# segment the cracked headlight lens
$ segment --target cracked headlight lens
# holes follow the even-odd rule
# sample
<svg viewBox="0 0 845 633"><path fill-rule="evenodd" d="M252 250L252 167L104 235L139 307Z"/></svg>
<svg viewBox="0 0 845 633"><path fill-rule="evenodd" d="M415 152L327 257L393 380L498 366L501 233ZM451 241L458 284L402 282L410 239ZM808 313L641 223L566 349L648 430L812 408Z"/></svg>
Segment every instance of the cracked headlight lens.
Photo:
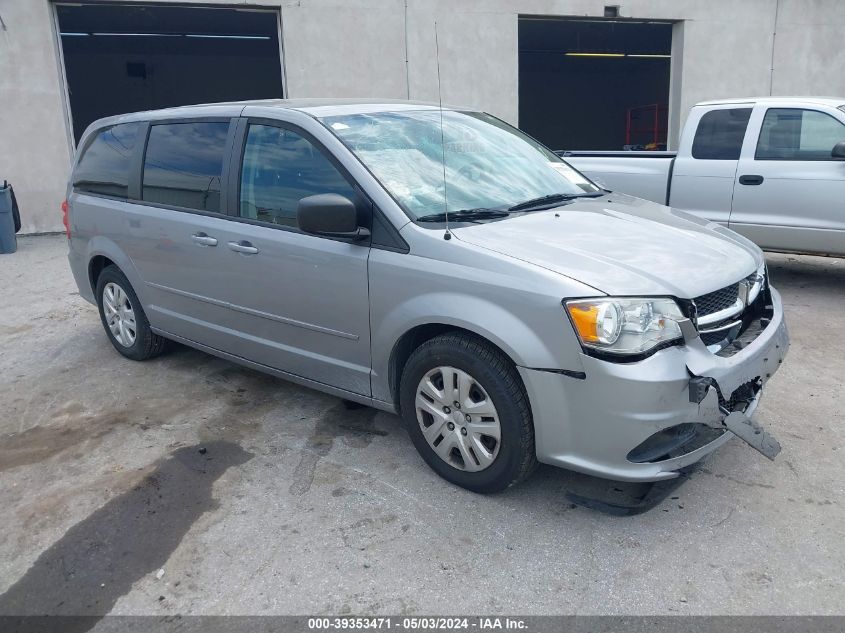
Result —
<svg viewBox="0 0 845 633"><path fill-rule="evenodd" d="M668 298L620 298L606 297L601 298L566 301L565 305L577 335L584 346L610 354L625 355L643 354L656 347L682 338L679 322L686 318L675 301Z"/></svg>

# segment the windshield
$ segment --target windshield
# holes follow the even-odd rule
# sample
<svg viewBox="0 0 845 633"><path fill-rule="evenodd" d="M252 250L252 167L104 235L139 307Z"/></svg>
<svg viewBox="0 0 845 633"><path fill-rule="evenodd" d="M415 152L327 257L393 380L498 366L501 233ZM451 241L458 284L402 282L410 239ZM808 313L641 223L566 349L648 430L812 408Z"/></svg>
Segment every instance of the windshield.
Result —
<svg viewBox="0 0 845 633"><path fill-rule="evenodd" d="M597 192L601 189L570 167L556 155L516 129L484 113L443 111L441 145L441 113L437 109L324 117L322 121L368 168L407 212L415 219L444 211L444 152L445 156L445 194L449 212L471 209L505 208L551 194L574 195Z"/></svg>

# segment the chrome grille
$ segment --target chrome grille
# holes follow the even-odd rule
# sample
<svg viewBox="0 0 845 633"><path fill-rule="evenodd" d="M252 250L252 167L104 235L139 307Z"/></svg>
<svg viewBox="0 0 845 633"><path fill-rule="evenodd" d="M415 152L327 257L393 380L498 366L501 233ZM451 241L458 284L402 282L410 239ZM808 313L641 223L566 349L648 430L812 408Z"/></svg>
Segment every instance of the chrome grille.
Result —
<svg viewBox="0 0 845 633"><path fill-rule="evenodd" d="M705 345L708 346L718 343L725 339L728 333L726 330L720 330L719 328L736 321L733 318L728 318L713 324L714 331L701 333L700 336Z"/></svg>
<svg viewBox="0 0 845 633"><path fill-rule="evenodd" d="M702 295L694 299L699 316L704 316L729 308L734 305L739 295L739 284L735 283L731 285L713 292Z"/></svg>
<svg viewBox="0 0 845 633"><path fill-rule="evenodd" d="M765 287L765 279L754 273L740 281L715 291L693 298L697 314L696 323L702 340L708 348L721 343L721 349L736 338L748 324L745 314L746 309L759 298L761 290Z"/></svg>
<svg viewBox="0 0 845 633"><path fill-rule="evenodd" d="M757 280L757 273L753 273L740 281L715 291L700 296L693 299L696 306L697 314L699 318L703 317L733 308L740 307L736 312L738 313L742 311L742 304L738 304L739 294L739 286L740 282L748 282L753 285Z"/></svg>

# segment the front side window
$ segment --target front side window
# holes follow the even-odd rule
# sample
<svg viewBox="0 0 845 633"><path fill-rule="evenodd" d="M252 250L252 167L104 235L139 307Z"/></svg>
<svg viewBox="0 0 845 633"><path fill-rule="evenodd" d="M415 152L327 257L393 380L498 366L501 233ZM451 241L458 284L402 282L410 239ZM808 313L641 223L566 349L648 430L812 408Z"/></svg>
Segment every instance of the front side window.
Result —
<svg viewBox="0 0 845 633"><path fill-rule="evenodd" d="M343 195L351 200L355 199L354 189L329 160L313 143L295 131L274 126L251 124L248 130L241 174L239 216L284 226L297 227L297 206L302 198L317 194L332 193Z"/></svg>
<svg viewBox="0 0 845 633"><path fill-rule="evenodd" d="M144 164L143 181L143 200L166 205L212 212L220 212L221 181L224 151L229 126L229 122L190 122L151 125Z"/></svg>
<svg viewBox="0 0 845 633"><path fill-rule="evenodd" d="M713 110L706 113L701 117L693 139L692 154L693 158L704 160L739 160L746 128L752 112L752 108L730 108Z"/></svg>
<svg viewBox="0 0 845 633"><path fill-rule="evenodd" d="M792 108L769 108L766 113L762 125L755 156L759 160L794 160L799 161L832 160L831 153L834 146L845 139L845 125L829 115L818 111Z"/></svg>
<svg viewBox="0 0 845 633"><path fill-rule="evenodd" d="M432 109L323 117L322 122L361 160L400 205L414 218L443 212L486 208L505 208L540 197L555 194L577 195L599 192L600 188L588 180L553 153L514 128L486 114L471 112L446 111L442 112Z"/></svg>
<svg viewBox="0 0 845 633"><path fill-rule="evenodd" d="M116 125L98 132L92 142L88 145L80 159L74 173L73 186L78 191L125 199L128 197L128 188L131 159L144 123L136 122Z"/></svg>

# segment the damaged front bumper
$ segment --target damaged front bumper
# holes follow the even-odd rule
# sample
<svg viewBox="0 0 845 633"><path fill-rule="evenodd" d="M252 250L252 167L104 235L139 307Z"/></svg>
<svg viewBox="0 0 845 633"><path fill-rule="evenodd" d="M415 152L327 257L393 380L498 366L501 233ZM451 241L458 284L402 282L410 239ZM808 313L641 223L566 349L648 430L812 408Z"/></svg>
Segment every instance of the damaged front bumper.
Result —
<svg viewBox="0 0 845 633"><path fill-rule="evenodd" d="M718 355L707 349L695 330L685 329L685 345L667 348L639 362L618 364L583 355L584 378L528 368L519 368L530 397L535 426L535 439L539 461L598 476L625 481L654 481L676 477L678 470L698 461L736 435L771 459L780 449L776 441L750 419L760 399L763 386L778 369L789 347L789 340L780 295L771 288L771 315L763 330L740 350L729 356Z"/></svg>

